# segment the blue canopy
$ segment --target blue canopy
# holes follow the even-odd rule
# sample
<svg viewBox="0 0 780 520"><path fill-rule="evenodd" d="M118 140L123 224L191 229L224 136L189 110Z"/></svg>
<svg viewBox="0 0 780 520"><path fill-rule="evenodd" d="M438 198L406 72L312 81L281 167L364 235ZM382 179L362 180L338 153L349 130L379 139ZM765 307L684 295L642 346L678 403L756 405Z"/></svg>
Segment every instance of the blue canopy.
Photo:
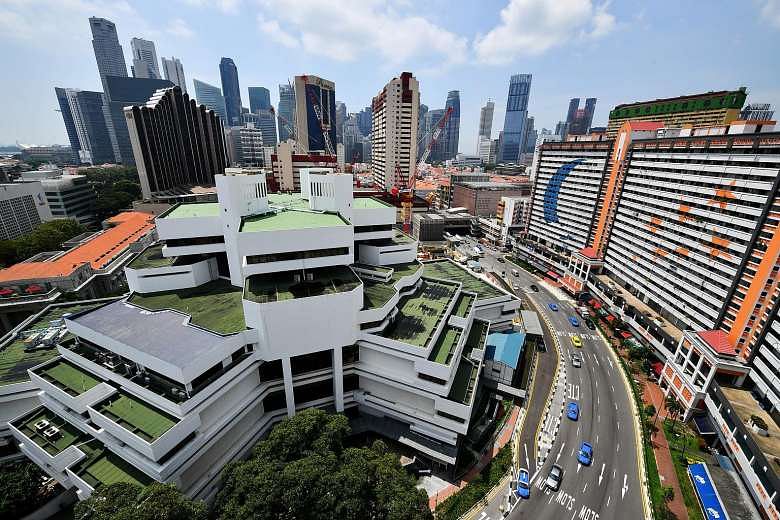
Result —
<svg viewBox="0 0 780 520"><path fill-rule="evenodd" d="M519 358L522 351L525 338L525 334L520 332L496 332L488 335L485 353L485 358L490 360L499 361L509 366L514 369L518 367Z"/></svg>
<svg viewBox="0 0 780 520"><path fill-rule="evenodd" d="M688 466L687 470L692 481L701 506L707 520L728 520L729 517L725 510L705 464L701 463L696 463Z"/></svg>

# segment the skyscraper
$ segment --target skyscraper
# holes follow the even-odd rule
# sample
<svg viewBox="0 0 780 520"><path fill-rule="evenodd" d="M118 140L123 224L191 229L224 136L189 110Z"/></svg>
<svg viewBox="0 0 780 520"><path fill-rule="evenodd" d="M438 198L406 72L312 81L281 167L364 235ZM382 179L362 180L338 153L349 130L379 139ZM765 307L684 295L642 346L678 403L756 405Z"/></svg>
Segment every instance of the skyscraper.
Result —
<svg viewBox="0 0 780 520"><path fill-rule="evenodd" d="M530 116L526 119L525 138L524 145L521 153L526 154L533 153L534 151L538 133L534 126L534 116Z"/></svg>
<svg viewBox="0 0 780 520"><path fill-rule="evenodd" d="M493 117L495 104L492 100L489 99L484 107L482 107L480 113L479 132L478 136L481 137L491 138Z"/></svg>
<svg viewBox="0 0 780 520"><path fill-rule="evenodd" d="M183 93L187 93L186 81L182 64L178 58L172 57L169 59L162 57L162 63L164 78L165 79L170 81L181 88Z"/></svg>
<svg viewBox="0 0 780 520"><path fill-rule="evenodd" d="M449 118L446 122L440 138L442 141L442 160L446 160L455 158L459 148L460 105L459 91L455 90L449 92L445 104L445 110L452 108Z"/></svg>
<svg viewBox="0 0 780 520"><path fill-rule="evenodd" d="M427 145L427 140L430 136L427 136L428 128L426 125L427 119L428 106L424 104L420 104L418 115L418 145L417 150L418 160L422 155Z"/></svg>
<svg viewBox="0 0 780 520"><path fill-rule="evenodd" d="M133 73L133 77L140 78L161 79L157 57L154 42L138 38L131 38L131 48L133 65L131 67Z"/></svg>
<svg viewBox="0 0 780 520"><path fill-rule="evenodd" d="M222 121L223 125L227 126L227 116L226 112L225 101L221 91L218 87L211 85L193 78L196 99L199 103L216 112Z"/></svg>
<svg viewBox="0 0 780 520"><path fill-rule="evenodd" d="M259 110L268 110L271 108L270 93L269 89L262 87L248 87L250 108L250 112L255 113Z"/></svg>
<svg viewBox="0 0 780 520"><path fill-rule="evenodd" d="M279 84L279 103L277 113L279 132L279 141L283 142L293 137L289 129L295 129L295 94L292 86Z"/></svg>
<svg viewBox="0 0 780 520"><path fill-rule="evenodd" d="M115 24L108 20L103 18L91 17L89 20L93 39L92 40L93 47L100 76L105 92L105 77L109 75L116 76L127 77L127 71L122 48L119 42Z"/></svg>
<svg viewBox="0 0 780 520"><path fill-rule="evenodd" d="M329 142L332 149L330 153L334 154L337 142L336 138L335 111L335 83L312 75L295 76L296 131L299 148L304 152L315 150L326 150Z"/></svg>
<svg viewBox="0 0 780 520"><path fill-rule="evenodd" d="M365 136L370 136L372 124L372 110L370 106L368 106L361 110L357 115L359 128L361 132Z"/></svg>
<svg viewBox="0 0 780 520"><path fill-rule="evenodd" d="M429 132L433 129L445 114L445 109L429 109L426 115L426 123L425 121L426 128ZM428 159L429 163L441 162L443 155L443 132L442 132L436 142L431 146L431 150ZM425 146L427 147L432 136L430 134L426 139Z"/></svg>
<svg viewBox="0 0 780 520"><path fill-rule="evenodd" d="M133 152L135 157L144 198L150 198L153 193L178 187L193 185L210 185L214 183L214 175L223 173L226 165L223 126L215 113L192 100L177 86L157 90L148 102L123 108Z"/></svg>
<svg viewBox="0 0 780 520"><path fill-rule="evenodd" d="M227 124L231 126L240 124L240 118L242 110L240 90L237 68L235 64L231 58L223 57L219 64L222 87L222 93L224 97L225 106L226 110Z"/></svg>
<svg viewBox="0 0 780 520"><path fill-rule="evenodd" d="M419 103L419 83L410 72L403 72L400 76L392 79L372 100L372 150L371 167L374 184L388 190L394 187L405 188L410 177L416 166L417 148L416 150Z"/></svg>
<svg viewBox="0 0 780 520"><path fill-rule="evenodd" d="M511 75L509 87L503 132L501 139L501 147L498 160L502 162L517 163L525 141L526 134L525 130L532 77L531 73Z"/></svg>
<svg viewBox="0 0 780 520"><path fill-rule="evenodd" d="M347 115L347 108L345 103L336 101L336 128L337 142L343 143L343 128Z"/></svg>
<svg viewBox="0 0 780 520"><path fill-rule="evenodd" d="M106 103L103 92L84 91L77 89L55 87L55 91L62 115L75 161L79 163L101 164L114 162L115 157L108 128L110 122L106 117L103 107Z"/></svg>
<svg viewBox="0 0 780 520"><path fill-rule="evenodd" d="M241 114L241 123L244 127L248 124L252 124L256 130L260 131L262 135L262 146L275 146L277 142L276 123L274 113L269 109L259 109L254 112L246 112Z"/></svg>
<svg viewBox="0 0 780 520"><path fill-rule="evenodd" d="M595 98L587 98L583 109L579 109L580 98L571 98L567 114L566 127L566 135L584 135L588 133L590 129L597 99Z"/></svg>

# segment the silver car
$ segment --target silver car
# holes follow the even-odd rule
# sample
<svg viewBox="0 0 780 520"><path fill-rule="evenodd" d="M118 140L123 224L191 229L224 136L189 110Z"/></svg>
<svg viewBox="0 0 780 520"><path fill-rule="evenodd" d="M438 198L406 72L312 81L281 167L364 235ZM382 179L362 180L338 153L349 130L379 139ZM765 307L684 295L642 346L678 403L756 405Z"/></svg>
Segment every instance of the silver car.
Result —
<svg viewBox="0 0 780 520"><path fill-rule="evenodd" d="M573 355L571 359L572 366L576 368L580 368L582 366L582 362L581 358L577 355Z"/></svg>
<svg viewBox="0 0 780 520"><path fill-rule="evenodd" d="M549 489L553 491L558 491L561 483L563 472L562 468L558 464L553 464L547 477L545 481L545 486Z"/></svg>

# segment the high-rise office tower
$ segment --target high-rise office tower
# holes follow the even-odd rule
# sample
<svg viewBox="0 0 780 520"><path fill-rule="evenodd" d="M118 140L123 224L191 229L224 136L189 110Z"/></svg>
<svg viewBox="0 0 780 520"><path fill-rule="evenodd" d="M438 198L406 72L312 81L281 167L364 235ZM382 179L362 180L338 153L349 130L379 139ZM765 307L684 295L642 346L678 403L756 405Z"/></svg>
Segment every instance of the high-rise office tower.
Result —
<svg viewBox="0 0 780 520"><path fill-rule="evenodd" d="M345 151L345 161L348 163L356 163L363 162L363 145L364 137L360 131L356 114L350 113L345 121L343 136Z"/></svg>
<svg viewBox="0 0 780 520"><path fill-rule="evenodd" d="M133 77L142 78L161 79L154 42L148 40L137 38L131 38L131 48L133 65L131 66Z"/></svg>
<svg viewBox="0 0 780 520"><path fill-rule="evenodd" d="M443 132L442 132L436 142L431 145L431 150L427 162L431 163L440 162L443 160L443 140L442 138ZM439 122L445 113L445 109L429 109L426 115L426 129L430 132ZM431 135L427 136L425 146L428 147L431 138Z"/></svg>
<svg viewBox="0 0 780 520"><path fill-rule="evenodd" d="M442 146L443 155L442 160L454 159L459 150L460 105L459 90L449 91L445 105L445 111L451 107L452 111L446 122L440 138L442 140L443 148Z"/></svg>
<svg viewBox="0 0 780 520"><path fill-rule="evenodd" d="M389 190L394 187L404 188L416 166L419 99L419 83L410 72L404 72L398 77L394 78L373 98L372 105L373 122L372 127L372 155L371 164L372 174L375 184Z"/></svg>
<svg viewBox="0 0 780 520"><path fill-rule="evenodd" d="M359 128L361 132L364 136L370 136L372 124L372 111L370 105L361 110L357 115Z"/></svg>
<svg viewBox="0 0 780 520"><path fill-rule="evenodd" d="M105 92L105 77L109 75L116 76L127 77L127 71L122 48L119 42L115 24L108 20L103 18L91 17L89 20L93 39L92 40L93 47L100 76Z"/></svg>
<svg viewBox="0 0 780 520"><path fill-rule="evenodd" d="M222 121L224 126L228 126L227 121L227 117L224 98L221 91L218 87L209 84L193 78L196 99L199 103L216 112Z"/></svg>
<svg viewBox="0 0 780 520"><path fill-rule="evenodd" d="M102 107L106 104L103 92L84 91L77 89L55 87L55 91L62 115L75 161L79 163L101 164L114 162L115 158L108 127L111 121L107 119Z"/></svg>
<svg viewBox="0 0 780 520"><path fill-rule="evenodd" d="M526 121L525 140L523 148L522 153L533 153L535 147L537 136L537 132L534 126L535 121L533 116L529 116Z"/></svg>
<svg viewBox="0 0 780 520"><path fill-rule="evenodd" d="M146 104L125 107L124 112L135 157L144 198L149 198L156 192L189 185L210 185L214 183L214 175L223 173L226 165L223 126L216 113L190 99L178 86L157 90Z"/></svg>
<svg viewBox="0 0 780 520"><path fill-rule="evenodd" d="M343 128L347 115L347 108L345 103L336 101L336 128L337 142L343 143Z"/></svg>
<svg viewBox="0 0 780 520"><path fill-rule="evenodd" d="M508 93L504 124L498 160L502 162L517 163L525 138L525 130L532 77L532 74L517 74L511 76Z"/></svg>
<svg viewBox="0 0 780 520"><path fill-rule="evenodd" d="M186 81L182 64L178 58L172 57L170 59L162 57L162 63L164 78L165 79L170 81L181 88L183 93L187 93Z"/></svg>
<svg viewBox="0 0 780 520"><path fill-rule="evenodd" d="M315 150L327 150L328 140L333 154L335 154L337 141L336 137L335 112L335 83L312 75L295 76L296 131L299 148L304 152Z"/></svg>
<svg viewBox="0 0 780 520"><path fill-rule="evenodd" d="M424 104L420 104L418 115L418 148L417 150L418 158L422 156L427 145L428 135L427 137L428 127L426 126L428 106Z"/></svg>
<svg viewBox="0 0 780 520"><path fill-rule="evenodd" d="M222 87L222 93L224 97L227 121L227 125L239 125L242 110L240 90L237 68L235 64L231 58L223 57L219 64Z"/></svg>
<svg viewBox="0 0 780 520"><path fill-rule="evenodd" d="M259 110L268 110L271 108L270 93L269 89L262 87L248 87L250 108L249 108L250 112L255 113Z"/></svg>
<svg viewBox="0 0 780 520"><path fill-rule="evenodd" d="M480 111L480 117L478 137L485 137L489 140L491 138L493 117L495 104L490 98Z"/></svg>
<svg viewBox="0 0 780 520"><path fill-rule="evenodd" d="M276 119L272 110L268 109L258 109L254 112L244 112L241 116L241 125L244 126L251 123L255 129L261 132L262 136L262 146L275 146L277 143Z"/></svg>
<svg viewBox="0 0 780 520"><path fill-rule="evenodd" d="M580 98L571 98L567 114L566 127L566 135L584 135L588 133L592 124L592 120L597 100L596 98L587 98L583 109L579 109Z"/></svg>
<svg viewBox="0 0 780 520"><path fill-rule="evenodd" d="M292 86L279 84L279 103L277 113L279 132L279 141L282 142L294 137L290 131L294 132L295 124L295 94Z"/></svg>

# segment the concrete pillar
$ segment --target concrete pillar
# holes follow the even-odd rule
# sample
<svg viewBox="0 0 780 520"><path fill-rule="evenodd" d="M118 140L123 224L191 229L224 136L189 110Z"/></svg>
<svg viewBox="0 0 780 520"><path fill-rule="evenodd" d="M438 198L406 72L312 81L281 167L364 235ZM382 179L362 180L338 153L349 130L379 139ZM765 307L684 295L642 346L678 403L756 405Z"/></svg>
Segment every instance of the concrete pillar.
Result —
<svg viewBox="0 0 780 520"><path fill-rule="evenodd" d="M295 402L290 357L280 359L282 363L285 394L288 416L291 417L295 415Z"/></svg>
<svg viewBox="0 0 780 520"><path fill-rule="evenodd" d="M338 346L332 350L333 370L333 387L335 406L336 412L344 412L343 379L343 355L341 346Z"/></svg>

